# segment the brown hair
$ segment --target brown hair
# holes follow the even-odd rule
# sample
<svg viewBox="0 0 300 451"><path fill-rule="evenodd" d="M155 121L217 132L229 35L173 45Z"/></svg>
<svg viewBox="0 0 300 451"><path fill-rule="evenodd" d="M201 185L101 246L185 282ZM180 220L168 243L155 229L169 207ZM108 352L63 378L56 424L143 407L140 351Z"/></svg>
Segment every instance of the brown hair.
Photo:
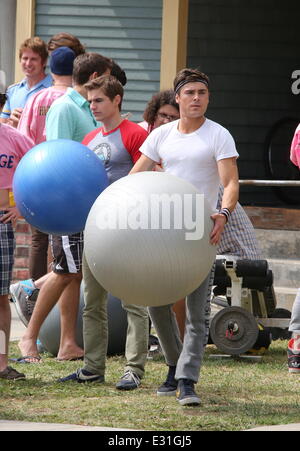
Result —
<svg viewBox="0 0 300 451"><path fill-rule="evenodd" d="M205 84L209 90L209 84L210 82L208 76L199 70L197 69L196 69L185 68L180 71L179 71L174 80L173 84L175 93L179 93L180 89L187 83L197 82L201 82Z"/></svg>
<svg viewBox="0 0 300 451"><path fill-rule="evenodd" d="M127 79L125 71L113 60L110 61L112 62L111 75L113 76L123 85L121 86L125 86L127 82Z"/></svg>
<svg viewBox="0 0 300 451"><path fill-rule="evenodd" d="M47 46L45 42L40 38L36 36L36 37L29 38L24 41L21 45L19 51L19 59L21 59L22 55L25 50L29 49L36 53L41 57L42 61L46 63L48 56Z"/></svg>
<svg viewBox="0 0 300 451"><path fill-rule="evenodd" d="M103 90L104 94L112 101L118 95L120 95L121 99L119 106L120 111L124 94L124 90L122 85L114 76L108 75L110 76L102 76L94 79L90 81L84 85L87 90L88 91L92 90L99 89Z"/></svg>
<svg viewBox="0 0 300 451"><path fill-rule="evenodd" d="M77 37L71 34L64 32L60 32L60 33L53 35L50 39L48 43L48 50L49 52L54 50L59 47L65 46L71 48L77 56L81 54L85 53L85 48Z"/></svg>
<svg viewBox="0 0 300 451"><path fill-rule="evenodd" d="M157 113L160 108L165 105L170 105L177 109L179 113L179 106L175 99L175 94L173 90L164 90L166 91L161 91L153 95L148 103L146 108L143 114L144 119L148 124L153 125L156 119Z"/></svg>
<svg viewBox="0 0 300 451"><path fill-rule="evenodd" d="M89 77L95 72L99 76L103 75L106 71L111 69L112 64L110 59L100 54L92 52L87 52L77 56L74 61L73 69L73 73L72 75L74 83L79 85L83 85L89 81Z"/></svg>

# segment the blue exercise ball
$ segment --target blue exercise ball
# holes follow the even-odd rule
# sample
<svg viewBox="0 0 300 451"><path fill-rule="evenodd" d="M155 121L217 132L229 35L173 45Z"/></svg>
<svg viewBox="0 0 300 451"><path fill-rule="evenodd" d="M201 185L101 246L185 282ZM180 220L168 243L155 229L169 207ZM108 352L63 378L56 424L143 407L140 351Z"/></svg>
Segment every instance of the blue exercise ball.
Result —
<svg viewBox="0 0 300 451"><path fill-rule="evenodd" d="M91 207L98 196L109 184L106 172L102 162L96 154L87 147L75 141L63 139L44 142L32 148L21 160L15 172L13 183L13 191L16 204L25 220L32 225L43 232L55 235L71 235L84 230L86 220Z"/></svg>

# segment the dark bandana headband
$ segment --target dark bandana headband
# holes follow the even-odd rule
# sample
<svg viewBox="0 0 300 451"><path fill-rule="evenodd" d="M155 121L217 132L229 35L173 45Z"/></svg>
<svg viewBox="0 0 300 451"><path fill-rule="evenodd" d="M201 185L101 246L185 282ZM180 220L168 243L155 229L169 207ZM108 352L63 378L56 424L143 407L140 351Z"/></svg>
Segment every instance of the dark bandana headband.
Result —
<svg viewBox="0 0 300 451"><path fill-rule="evenodd" d="M184 80L179 83L176 87L175 90L175 94L177 94L182 87L188 83L200 82L204 84L208 87L209 87L208 83L206 79L202 78L198 77L200 78L198 78L191 80Z"/></svg>

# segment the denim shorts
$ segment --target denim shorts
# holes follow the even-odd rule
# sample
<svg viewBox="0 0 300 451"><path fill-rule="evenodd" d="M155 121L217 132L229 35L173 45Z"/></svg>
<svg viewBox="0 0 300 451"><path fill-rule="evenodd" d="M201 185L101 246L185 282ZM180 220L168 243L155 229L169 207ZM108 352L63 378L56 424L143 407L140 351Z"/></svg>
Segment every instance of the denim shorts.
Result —
<svg viewBox="0 0 300 451"><path fill-rule="evenodd" d="M12 277L12 273L14 261L15 240L14 235L13 227L11 222L4 224L0 221L0 295L4 295L9 294L9 289ZM5 211L0 211L0 217L6 213Z"/></svg>

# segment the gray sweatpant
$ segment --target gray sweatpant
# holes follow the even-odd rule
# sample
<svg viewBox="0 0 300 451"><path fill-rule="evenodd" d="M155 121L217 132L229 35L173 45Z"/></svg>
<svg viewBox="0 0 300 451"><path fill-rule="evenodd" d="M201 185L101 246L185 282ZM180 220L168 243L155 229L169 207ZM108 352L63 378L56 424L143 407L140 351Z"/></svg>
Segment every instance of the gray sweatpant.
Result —
<svg viewBox="0 0 300 451"><path fill-rule="evenodd" d="M299 288L293 305L291 319L289 327L289 331L292 332L296 332L300 334L300 288Z"/></svg>
<svg viewBox="0 0 300 451"><path fill-rule="evenodd" d="M177 380L183 378L189 379L198 382L204 350L207 343L209 329L210 309L210 297L214 274L214 266L212 271L197 289L186 298L186 323L184 340L181 342L180 335L175 314L172 309L172 304L163 306L148 308L151 319L158 336L165 358L167 365L172 366L176 366L176 372L175 377Z"/></svg>

